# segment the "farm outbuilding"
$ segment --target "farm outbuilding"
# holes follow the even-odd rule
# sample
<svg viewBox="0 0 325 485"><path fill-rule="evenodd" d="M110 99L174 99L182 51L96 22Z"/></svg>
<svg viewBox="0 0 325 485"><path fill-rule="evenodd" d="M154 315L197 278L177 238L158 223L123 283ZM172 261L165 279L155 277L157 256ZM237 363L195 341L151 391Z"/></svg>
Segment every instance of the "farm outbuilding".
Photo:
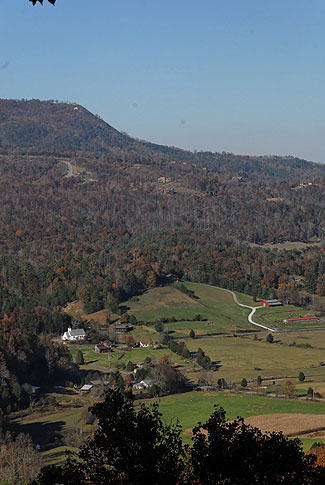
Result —
<svg viewBox="0 0 325 485"><path fill-rule="evenodd" d="M309 316L305 317L289 318L282 321L285 323L290 323L304 321L311 321L318 320L320 319L316 316Z"/></svg>
<svg viewBox="0 0 325 485"><path fill-rule="evenodd" d="M261 301L261 305L264 307L271 307L282 306L283 304L283 303L275 299L270 299L272 300L263 300Z"/></svg>

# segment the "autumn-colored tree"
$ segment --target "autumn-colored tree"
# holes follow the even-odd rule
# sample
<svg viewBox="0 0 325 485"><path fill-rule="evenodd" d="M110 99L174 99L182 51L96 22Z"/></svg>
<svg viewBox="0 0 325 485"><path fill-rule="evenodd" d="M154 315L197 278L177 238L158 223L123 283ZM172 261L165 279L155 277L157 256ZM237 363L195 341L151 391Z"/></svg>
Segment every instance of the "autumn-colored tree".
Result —
<svg viewBox="0 0 325 485"><path fill-rule="evenodd" d="M134 337L130 335L129 335L125 337L125 342L129 349L135 346L136 342Z"/></svg>
<svg viewBox="0 0 325 485"><path fill-rule="evenodd" d="M325 275L323 275L319 277L317 281L316 292L319 296L325 296Z"/></svg>
<svg viewBox="0 0 325 485"><path fill-rule="evenodd" d="M281 385L281 393L282 393L288 396L293 396L294 394L295 387L291 380L285 380Z"/></svg>
<svg viewBox="0 0 325 485"><path fill-rule="evenodd" d="M163 354L160 359L159 362L159 364L164 366L165 365L170 366L171 364L170 356L166 354Z"/></svg>
<svg viewBox="0 0 325 485"><path fill-rule="evenodd" d="M315 455L317 458L315 464L316 466L320 466L325 467L325 448L324 443L315 442L308 453L311 454Z"/></svg>
<svg viewBox="0 0 325 485"><path fill-rule="evenodd" d="M130 374L126 374L124 377L125 386L128 390L129 389L132 387L133 380Z"/></svg>

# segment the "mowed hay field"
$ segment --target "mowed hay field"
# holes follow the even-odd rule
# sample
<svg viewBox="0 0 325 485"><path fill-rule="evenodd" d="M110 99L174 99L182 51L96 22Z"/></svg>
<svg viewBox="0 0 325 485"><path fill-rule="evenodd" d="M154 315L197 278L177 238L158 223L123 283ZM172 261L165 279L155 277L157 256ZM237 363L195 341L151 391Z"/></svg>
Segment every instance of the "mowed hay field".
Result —
<svg viewBox="0 0 325 485"><path fill-rule="evenodd" d="M262 378L271 377L287 377L298 376L299 372L303 371L306 376L317 376L317 379L325 381L325 367L318 364L325 358L324 350L317 348L302 348L281 344L281 340L283 334L274 334L274 339L280 342L271 344L266 342L266 335L265 333L258 336L258 341L251 336L203 338L185 340L190 351L196 351L199 346L207 353L212 360L220 362L220 367L215 376L238 381L244 377L247 379L255 379L260 374ZM290 338L294 339L293 334ZM308 387L308 384L303 384Z"/></svg>
<svg viewBox="0 0 325 485"><path fill-rule="evenodd" d="M245 421L255 427L258 427L262 432L273 431L277 432L282 431L287 436L299 436L303 435L309 437L325 438L325 414L320 415L310 414L273 414L269 415L263 415L247 418Z"/></svg>
<svg viewBox="0 0 325 485"><path fill-rule="evenodd" d="M195 293L197 299L191 298L177 289L181 285L179 283L170 286L155 288L138 297L136 301L129 300L126 304L130 307L130 313L133 313L139 321L143 321L152 322L160 318L169 318L174 317L180 321L174 322L168 322L168 330L174 332L174 336L187 336L191 328L198 334L207 334L216 333L222 331L231 331L252 328L247 319L249 313L249 309L243 308L235 304L231 294L227 292L207 285L192 283L183 283L187 288ZM194 320L200 314L204 320Z"/></svg>

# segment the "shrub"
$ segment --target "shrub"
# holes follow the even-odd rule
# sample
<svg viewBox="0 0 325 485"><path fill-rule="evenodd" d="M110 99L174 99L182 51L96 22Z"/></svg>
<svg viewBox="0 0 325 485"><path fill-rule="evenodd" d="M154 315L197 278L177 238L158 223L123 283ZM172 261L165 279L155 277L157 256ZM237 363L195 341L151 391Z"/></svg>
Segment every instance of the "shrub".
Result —
<svg viewBox="0 0 325 485"><path fill-rule="evenodd" d="M243 378L241 381L241 385L243 388L247 387L247 382L246 378Z"/></svg>
<svg viewBox="0 0 325 485"><path fill-rule="evenodd" d="M77 363L79 365L83 365L84 363L84 357L82 351L79 349L78 349L75 356L75 363Z"/></svg>
<svg viewBox="0 0 325 485"><path fill-rule="evenodd" d="M300 370L299 375L298 377L300 382L303 382L305 380L305 376L303 372L301 371Z"/></svg>
<svg viewBox="0 0 325 485"><path fill-rule="evenodd" d="M269 343L274 343L274 338L272 334L268 334L266 338L266 341Z"/></svg>

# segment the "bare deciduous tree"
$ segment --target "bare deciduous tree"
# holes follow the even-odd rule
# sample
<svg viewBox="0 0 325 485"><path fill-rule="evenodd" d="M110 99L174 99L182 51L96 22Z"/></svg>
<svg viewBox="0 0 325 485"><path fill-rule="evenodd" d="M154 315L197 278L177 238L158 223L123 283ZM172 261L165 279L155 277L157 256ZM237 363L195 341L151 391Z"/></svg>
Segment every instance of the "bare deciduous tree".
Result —
<svg viewBox="0 0 325 485"><path fill-rule="evenodd" d="M20 433L14 441L8 432L3 442L0 443L0 480L9 484L26 483L34 479L39 472L42 464L40 456L29 436Z"/></svg>

